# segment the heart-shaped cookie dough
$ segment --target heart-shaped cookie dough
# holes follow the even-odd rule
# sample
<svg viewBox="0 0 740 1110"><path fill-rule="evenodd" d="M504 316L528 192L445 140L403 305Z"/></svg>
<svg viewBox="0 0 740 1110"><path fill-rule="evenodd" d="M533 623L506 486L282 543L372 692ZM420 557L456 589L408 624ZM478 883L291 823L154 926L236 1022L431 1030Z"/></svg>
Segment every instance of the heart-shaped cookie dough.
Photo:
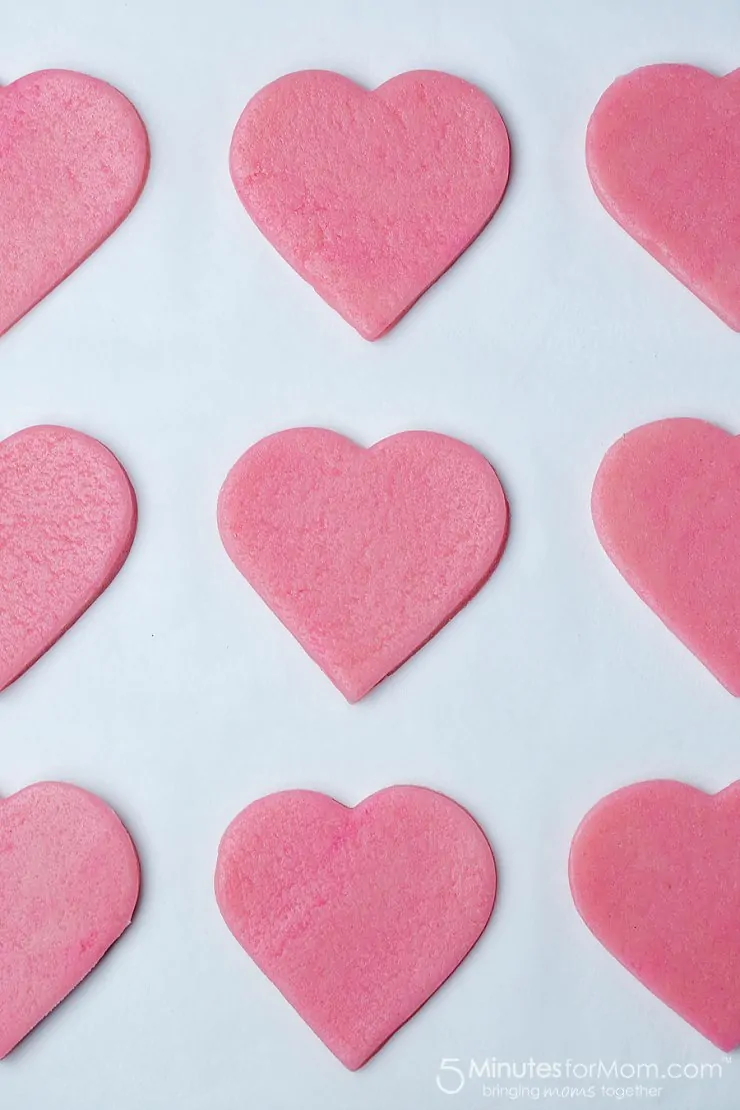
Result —
<svg viewBox="0 0 740 1110"><path fill-rule="evenodd" d="M597 195L610 215L634 238L732 328L740 331L740 69L720 78L690 65L666 64L643 67L615 81L602 96L589 122L586 149L588 170Z"/></svg>
<svg viewBox="0 0 740 1110"><path fill-rule="evenodd" d="M131 839L115 813L99 798L70 784L49 782L34 784L0 802L0 1059L5 1055L82 981L131 922L139 891L139 864Z"/></svg>
<svg viewBox="0 0 740 1110"><path fill-rule="evenodd" d="M496 888L495 862L487 839L472 817L451 799L424 788L407 786L384 789L351 810L325 795L307 791L285 791L253 802L231 823L220 844L215 882L218 903L227 925L241 945L331 1051L350 1069L359 1068L419 1009L457 967L481 935L492 912Z"/></svg>
<svg viewBox="0 0 740 1110"><path fill-rule="evenodd" d="M729 1051L740 1044L740 782L712 796L681 782L652 780L625 787L601 800L584 818L573 840L570 858L570 880L574 900L581 917L604 947L657 996L722 1050Z"/></svg>
<svg viewBox="0 0 740 1110"><path fill-rule="evenodd" d="M137 513L135 495L124 469L110 451L96 440L69 428L42 426L28 428L0 442L0 691L10 684L44 653L104 590L123 565L134 539Z"/></svg>
<svg viewBox="0 0 740 1110"><path fill-rule="evenodd" d="M149 147L145 127L131 103L117 90L96 78L69 71L53 70L29 74L0 90L0 335L9 328L93 252L117 228L136 203L145 182L149 163Z"/></svg>
<svg viewBox="0 0 740 1110"><path fill-rule="evenodd" d="M273 434L250 448L232 468L220 493L218 517L222 540L234 564L349 701L357 701L417 650L479 590L496 566L507 538L508 510L504 493L494 469L477 451L455 439L429 432L403 432L364 449L342 436L324 429L304 428Z"/></svg>
<svg viewBox="0 0 740 1110"><path fill-rule="evenodd" d="M510 153L507 130L496 107L482 91L462 79L439 72L422 71L399 74L371 93L334 72L308 71L286 75L259 91L245 108L232 138L230 169L238 195L256 225L287 262L364 337L373 340L388 330L464 251L492 217L504 194L509 174Z"/></svg>
<svg viewBox="0 0 740 1110"><path fill-rule="evenodd" d="M658 421L630 431L610 448L599 467L592 492L592 513L597 534L610 559L639 596L734 695L740 695L740 439L705 421L680 418Z"/></svg>

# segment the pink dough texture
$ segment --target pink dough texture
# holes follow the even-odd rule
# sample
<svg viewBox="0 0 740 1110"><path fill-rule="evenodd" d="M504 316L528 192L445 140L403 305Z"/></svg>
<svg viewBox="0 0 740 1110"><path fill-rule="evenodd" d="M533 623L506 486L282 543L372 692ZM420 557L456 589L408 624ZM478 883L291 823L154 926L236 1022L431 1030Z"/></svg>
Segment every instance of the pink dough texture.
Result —
<svg viewBox="0 0 740 1110"><path fill-rule="evenodd" d="M677 781L651 781L628 786L602 799L585 817L574 837L570 859L570 883L577 910L593 934L638 980L718 1047L728 1052L740 1044L740 781L713 796Z"/></svg>
<svg viewBox="0 0 740 1110"><path fill-rule="evenodd" d="M595 192L607 211L623 228L733 329L740 330L740 69L720 79L693 66L671 64L644 67L616 80L601 97L588 126L586 152L588 169Z"/></svg>
<svg viewBox="0 0 740 1110"><path fill-rule="evenodd" d="M595 528L606 553L632 588L735 697L740 695L740 439L705 421L682 418L663 420L634 429L610 448L601 464L593 486L592 509Z"/></svg>
<svg viewBox="0 0 740 1110"><path fill-rule="evenodd" d="M230 169L238 195L257 227L290 265L366 339L375 339L389 329L461 254L491 218L502 199L508 179L510 158L508 134L500 114L486 95L464 80L443 73L422 71L399 74L371 93L337 73L307 70L285 76L262 89L249 102L236 127L231 148Z"/></svg>
<svg viewBox="0 0 740 1110"><path fill-rule="evenodd" d="M249 449L230 471L219 498L218 519L223 544L237 568L350 702L357 701L433 636L480 588L493 571L505 545L509 514L504 492L493 468L476 450L452 438L428 432L403 432L366 449L331 431L307 427L274 434Z"/></svg>
<svg viewBox="0 0 740 1110"><path fill-rule="evenodd" d="M0 90L0 335L19 319L82 262L117 228L135 204L146 180L150 151L144 126L132 104L112 86L83 74L56 70L29 74Z"/></svg>
<svg viewBox="0 0 740 1110"><path fill-rule="evenodd" d="M0 802L0 1058L5 1057L93 968L131 922L139 891L139 864L131 839L115 813L97 797L69 784L47 782L33 785Z"/></svg>
<svg viewBox="0 0 740 1110"><path fill-rule="evenodd" d="M324 1043L351 1070L359 1068L409 1019L454 971L484 931L491 914L496 890L496 872L491 848L481 829L465 810L445 796L423 788L406 786L382 789L352 810L324 795L306 791L288 791L267 796L248 806L229 826L220 844L215 881L217 901L224 919L239 943Z"/></svg>
<svg viewBox="0 0 740 1110"><path fill-rule="evenodd" d="M71 429L49 426L27 428L0 443L0 690L5 688L42 655L103 591L123 565L132 544L136 527L136 499L126 473L113 455L100 442Z"/></svg>

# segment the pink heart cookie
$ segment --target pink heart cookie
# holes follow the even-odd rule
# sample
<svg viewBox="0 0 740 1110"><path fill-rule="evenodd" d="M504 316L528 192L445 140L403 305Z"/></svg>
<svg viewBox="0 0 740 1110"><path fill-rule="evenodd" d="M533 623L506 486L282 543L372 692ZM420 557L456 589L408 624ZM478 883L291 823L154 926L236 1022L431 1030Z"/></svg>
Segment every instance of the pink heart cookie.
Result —
<svg viewBox="0 0 740 1110"><path fill-rule="evenodd" d="M465 810L445 796L423 788L406 786L383 789L351 810L323 794L297 790L269 795L249 805L229 826L220 844L215 881L217 902L228 927L245 950L326 1045L350 1070L360 1068L429 998L462 962L485 928L493 908L497 875L491 849L481 829Z"/></svg>
<svg viewBox="0 0 740 1110"><path fill-rule="evenodd" d="M595 528L606 553L633 589L733 695L740 696L740 439L705 421L682 418L662 420L632 430L609 449L599 469L593 486L592 509Z"/></svg>
<svg viewBox="0 0 740 1110"><path fill-rule="evenodd" d="M0 802L0 1059L6 1056L39 1022L81 982L130 923L139 894L139 865L132 841L115 813L100 798L69 784L47 782L33 785Z"/></svg>
<svg viewBox="0 0 740 1110"><path fill-rule="evenodd" d="M588 169L595 192L607 211L623 228L733 329L740 330L740 69L720 79L693 66L669 64L644 67L616 80L601 98L589 122L586 147Z"/></svg>
<svg viewBox="0 0 740 1110"><path fill-rule="evenodd" d="M487 96L468 82L444 73L423 71L400 74L370 93L338 73L307 71L286 75L259 91L246 107L235 129L230 154L231 175L238 194L254 223L288 263L365 338L373 340L388 330L467 248L494 214L507 185L510 159L508 133L499 113Z"/></svg>
<svg viewBox="0 0 740 1110"><path fill-rule="evenodd" d="M149 162L149 147L145 127L131 103L112 86L85 74L56 70L29 74L0 90L0 335L74 270L118 227L137 201L145 181Z"/></svg>
<svg viewBox="0 0 740 1110"><path fill-rule="evenodd" d="M577 910L593 934L637 979L718 1047L728 1052L740 1044L740 781L713 796L677 781L651 781L628 786L602 799L585 817L575 835L570 854L570 883Z"/></svg>
<svg viewBox="0 0 740 1110"><path fill-rule="evenodd" d="M300 427L270 436L250 448L232 468L220 493L218 515L221 538L234 564L349 701L357 701L426 642L480 589L498 562L507 538L508 511L504 492L493 468L477 451L455 439L429 432L405 432L384 440L366 450L332 431Z"/></svg>
<svg viewBox="0 0 740 1110"><path fill-rule="evenodd" d="M41 426L26 429L0 442L0 690L4 689L41 656L105 589L125 562L136 530L136 498L126 474L114 456L100 442L68 428Z"/></svg>

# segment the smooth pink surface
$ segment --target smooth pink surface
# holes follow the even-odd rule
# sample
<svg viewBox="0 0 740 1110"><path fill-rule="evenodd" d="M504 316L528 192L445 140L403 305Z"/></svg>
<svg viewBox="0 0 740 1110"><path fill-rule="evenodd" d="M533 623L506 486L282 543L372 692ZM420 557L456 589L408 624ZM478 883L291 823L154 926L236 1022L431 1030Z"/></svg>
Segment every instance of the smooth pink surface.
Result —
<svg viewBox="0 0 740 1110"><path fill-rule="evenodd" d="M85 259L113 232L133 207L143 187L148 170L149 150L145 127L131 103L112 86L84 74L55 70L29 74L0 90L0 335L19 319Z"/></svg>
<svg viewBox="0 0 740 1110"><path fill-rule="evenodd" d="M611 447L601 464L593 486L592 509L595 528L605 551L629 584L732 694L740 697L740 439L705 421L682 418L663 420L634 429Z"/></svg>
<svg viewBox="0 0 740 1110"><path fill-rule="evenodd" d="M507 130L492 101L474 85L445 73L422 71L399 74L371 93L337 73L307 70L285 76L259 91L248 104L236 127L231 148L231 174L240 199L259 229L293 268L366 339L375 339L393 325L477 236L496 210L507 185L510 157Z"/></svg>
<svg viewBox="0 0 740 1110"><path fill-rule="evenodd" d="M241 945L326 1045L349 1069L359 1068L449 977L481 935L493 909L497 876L492 851L481 829L465 810L443 795L417 786L385 788L351 810L321 793L289 791L264 797L247 807L228 827L219 849L215 883L218 903L227 925Z"/></svg>
<svg viewBox="0 0 740 1110"><path fill-rule="evenodd" d="M139 866L134 846L117 816L101 799L69 784L47 782L33 785L0 802L0 1059L4 1056L89 973L130 922L139 894Z"/></svg>
<svg viewBox="0 0 740 1110"><path fill-rule="evenodd" d="M257 443L233 466L220 493L218 515L221 538L234 564L350 702L358 700L409 657L473 596L492 572L505 545L509 515L504 492L493 468L477 451L455 439L429 432L405 432L384 440L366 450L334 432L310 427L280 432Z"/></svg>
<svg viewBox="0 0 740 1110"><path fill-rule="evenodd" d="M585 817L574 837L570 859L570 882L577 909L597 940L651 991L722 1050L729 1051L740 1044L740 781L713 796L677 781L651 781L628 786L602 799Z"/></svg>
<svg viewBox="0 0 740 1110"><path fill-rule="evenodd" d="M693 66L670 64L644 67L616 80L601 97L588 126L586 150L588 170L597 195L608 212L637 241L735 330L740 330L740 69L720 79Z"/></svg>
<svg viewBox="0 0 740 1110"><path fill-rule="evenodd" d="M136 498L125 472L111 452L94 439L65 427L41 426L26 429L0 442L0 690L6 687L54 643L107 586L123 564L133 541L136 525Z"/></svg>

